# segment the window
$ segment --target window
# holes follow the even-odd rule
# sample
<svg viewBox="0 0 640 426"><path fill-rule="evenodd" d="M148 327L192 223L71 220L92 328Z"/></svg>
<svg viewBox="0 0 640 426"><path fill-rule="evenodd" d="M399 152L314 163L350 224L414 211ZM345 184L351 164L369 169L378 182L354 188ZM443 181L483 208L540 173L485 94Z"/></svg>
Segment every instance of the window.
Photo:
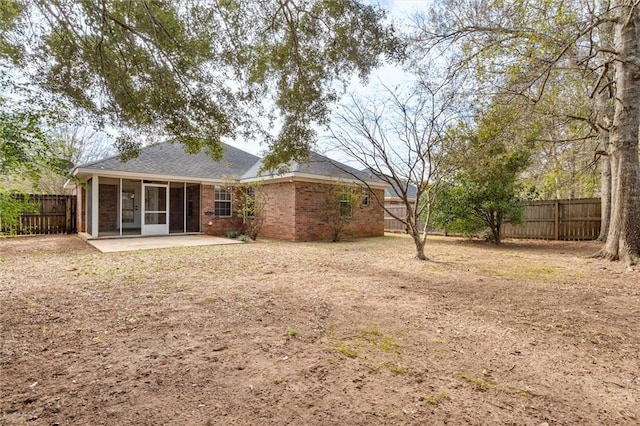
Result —
<svg viewBox="0 0 640 426"><path fill-rule="evenodd" d="M214 192L214 215L217 217L231 217L232 211L232 194L230 188L216 186Z"/></svg>
<svg viewBox="0 0 640 426"><path fill-rule="evenodd" d="M352 214L351 189L345 189L341 192L340 203L340 216L344 218L351 218Z"/></svg>
<svg viewBox="0 0 640 426"><path fill-rule="evenodd" d="M255 188L253 187L247 187L246 190L246 197L245 216L249 218L254 218L255 216Z"/></svg>
<svg viewBox="0 0 640 426"><path fill-rule="evenodd" d="M363 188L362 191L362 205L364 206L368 206L369 204L369 195L370 197L369 189L367 188Z"/></svg>

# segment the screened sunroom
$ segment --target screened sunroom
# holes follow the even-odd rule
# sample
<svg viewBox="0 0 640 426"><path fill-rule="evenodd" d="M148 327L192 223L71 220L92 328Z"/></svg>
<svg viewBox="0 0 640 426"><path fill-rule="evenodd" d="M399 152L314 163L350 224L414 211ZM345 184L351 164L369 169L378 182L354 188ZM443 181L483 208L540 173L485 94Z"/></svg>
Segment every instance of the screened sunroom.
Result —
<svg viewBox="0 0 640 426"><path fill-rule="evenodd" d="M199 183L156 180L121 178L93 175L84 184L80 184L79 199L81 219L80 230L92 238L144 235L162 235L200 232L200 217L201 187Z"/></svg>

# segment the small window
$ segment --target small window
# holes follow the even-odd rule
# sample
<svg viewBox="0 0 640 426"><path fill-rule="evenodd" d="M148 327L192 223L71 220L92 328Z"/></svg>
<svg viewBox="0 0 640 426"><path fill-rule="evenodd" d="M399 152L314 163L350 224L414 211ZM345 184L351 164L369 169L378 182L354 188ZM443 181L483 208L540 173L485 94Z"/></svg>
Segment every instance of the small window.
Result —
<svg viewBox="0 0 640 426"><path fill-rule="evenodd" d="M344 189L341 194L340 201L340 216L344 218L352 218L352 202L351 191L348 189Z"/></svg>
<svg viewBox="0 0 640 426"><path fill-rule="evenodd" d="M230 217L232 213L232 194L230 188L216 186L214 192L214 215L217 217Z"/></svg>
<svg viewBox="0 0 640 426"><path fill-rule="evenodd" d="M369 189L367 188L363 188L362 191L362 205L364 206L368 206L369 204L369 195L370 197Z"/></svg>
<svg viewBox="0 0 640 426"><path fill-rule="evenodd" d="M254 218L255 216L255 188L253 187L248 187L246 190L246 201L245 216L249 218Z"/></svg>

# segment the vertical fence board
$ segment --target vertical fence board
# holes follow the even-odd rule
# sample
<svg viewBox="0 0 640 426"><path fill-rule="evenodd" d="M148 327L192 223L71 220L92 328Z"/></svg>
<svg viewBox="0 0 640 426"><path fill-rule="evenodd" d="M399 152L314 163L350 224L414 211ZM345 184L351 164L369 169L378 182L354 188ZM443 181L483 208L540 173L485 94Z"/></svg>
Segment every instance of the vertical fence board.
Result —
<svg viewBox="0 0 640 426"><path fill-rule="evenodd" d="M19 235L36 235L70 233L76 233L76 197L68 195L50 195L32 194L28 196L30 202L38 206L38 213L24 213L19 217L19 227L13 231ZM10 229L0 224L0 233L5 234L9 233ZM21 195L16 195L15 199L22 199Z"/></svg>
<svg viewBox="0 0 640 426"><path fill-rule="evenodd" d="M598 198L591 198L587 199L531 201L527 203L524 213L524 225L513 225L508 222L503 223L502 235L505 238L565 240L588 240L595 239L599 236L601 223L601 213L600 206L602 201ZM388 214L385 214L385 231L392 232L405 232L405 226ZM401 217L405 215L405 207L401 205L386 205L388 210Z"/></svg>
<svg viewBox="0 0 640 426"><path fill-rule="evenodd" d="M525 224L514 226L508 222L504 224L503 236L507 238L531 238L557 240L585 240L596 239L599 235L601 223L600 208L600 198L542 201L533 201L528 203L525 209Z"/></svg>
<svg viewBox="0 0 640 426"><path fill-rule="evenodd" d="M384 228L386 232L406 232L406 226L401 222L394 218L390 213L394 214L398 217L402 218L406 217L406 206L399 204L388 204L384 206L386 210L384 218ZM423 223L419 220L418 225L419 229L422 229Z"/></svg>

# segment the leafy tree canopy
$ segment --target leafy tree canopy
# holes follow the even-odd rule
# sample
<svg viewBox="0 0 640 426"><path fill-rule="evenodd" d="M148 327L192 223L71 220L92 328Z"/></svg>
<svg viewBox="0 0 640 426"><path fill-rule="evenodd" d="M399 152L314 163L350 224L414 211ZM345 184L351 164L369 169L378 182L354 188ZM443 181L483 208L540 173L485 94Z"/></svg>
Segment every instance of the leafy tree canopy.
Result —
<svg viewBox="0 0 640 426"><path fill-rule="evenodd" d="M331 102L336 99L339 81L345 83L354 72L364 78L384 58L400 58L403 48L392 27L384 24L385 14L381 8L355 0L230 0L177 2L171 1L121 0L6 0L0 7L0 61L5 67L18 67L28 80L49 93L59 94L74 107L90 112L100 125L114 126L121 131L117 144L123 159L136 155L144 136L179 141L190 153L205 149L215 158L221 158L221 138L244 137L261 138L270 149L265 166L272 167L283 161L305 157L315 138L313 124L326 122ZM278 129L273 137L268 131Z"/></svg>
<svg viewBox="0 0 640 426"><path fill-rule="evenodd" d="M523 129L518 126L516 111L495 107L480 118L476 126L462 125L450 132L449 137L457 141L459 145L456 162L457 172L453 181L443 188L434 205L434 225L456 232L467 234L476 233L486 228L490 229L492 241L501 243L500 231L503 220L508 218L513 223L521 223L523 189L518 177L529 165L532 153L533 142L537 135L538 129L530 128L526 139L515 139L521 137Z"/></svg>
<svg viewBox="0 0 640 426"><path fill-rule="evenodd" d="M54 155L55 151L49 142L42 128L44 117L40 114L29 111L9 111L4 106L4 102L0 98L0 176L19 175L28 177L32 182L36 183L44 169L54 170L61 174L66 172L68 163Z"/></svg>
<svg viewBox="0 0 640 426"><path fill-rule="evenodd" d="M0 224L3 232L14 233L17 228L20 214L25 211L32 212L36 211L35 206L29 202L26 195L15 190L4 188L4 181L13 175L26 178L33 183L33 187L28 189L39 189L37 184L44 170L52 170L60 174L65 174L67 167L67 163L56 156L41 127L45 118L39 113L28 111L13 110L6 105L6 101L0 97Z"/></svg>

